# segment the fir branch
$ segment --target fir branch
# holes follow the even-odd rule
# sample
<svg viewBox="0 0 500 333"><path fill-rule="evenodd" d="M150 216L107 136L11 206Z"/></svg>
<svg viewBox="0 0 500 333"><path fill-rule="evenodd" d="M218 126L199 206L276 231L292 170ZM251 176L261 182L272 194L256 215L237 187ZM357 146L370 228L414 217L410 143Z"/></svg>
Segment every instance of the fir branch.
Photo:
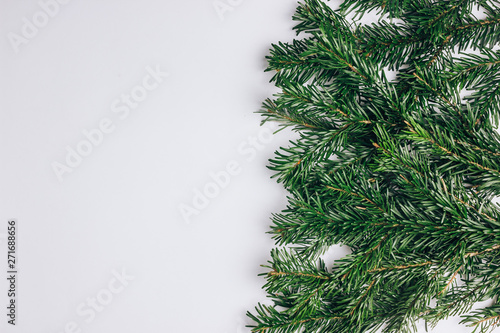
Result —
<svg viewBox="0 0 500 333"><path fill-rule="evenodd" d="M470 312L475 302L497 297L500 292L500 207L492 202L493 196L500 195L500 135L493 130L500 117L500 55L490 49L500 42L500 10L496 2L488 0L407 1L403 0L345 0L337 12L320 0L303 0L293 17L297 23L294 30L305 35L292 42L273 45L268 60L268 70L276 72L271 80L282 92L264 102L261 112L265 121L278 121L282 127L291 127L300 137L276 152L268 167L291 194L286 210L273 215L271 233L277 244L286 248L272 250L264 287L274 302L273 306L257 305L256 314L247 314L255 321L254 332L281 333L310 332L345 332L364 333L379 329L385 332L414 332L416 320L422 318L434 324L450 315L462 315L463 321L482 333L500 323L500 309L497 304ZM344 18L347 11L357 11L360 16L369 10L401 20L395 22L382 18L371 26L348 21ZM319 256L335 244L348 245L352 252L327 269ZM486 18L477 20L471 11L476 4L484 7ZM384 67L397 71L396 79L389 81L385 76ZM469 47L479 49L480 55L459 53ZM459 94L464 88L470 92L464 98ZM452 56L452 51L459 51L457 58Z"/></svg>

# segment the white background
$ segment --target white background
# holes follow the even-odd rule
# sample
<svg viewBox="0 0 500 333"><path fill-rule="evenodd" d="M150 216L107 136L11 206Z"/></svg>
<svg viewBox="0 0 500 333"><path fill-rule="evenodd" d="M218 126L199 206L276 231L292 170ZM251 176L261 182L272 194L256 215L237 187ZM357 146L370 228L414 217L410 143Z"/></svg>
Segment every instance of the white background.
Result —
<svg viewBox="0 0 500 333"><path fill-rule="evenodd" d="M284 209L286 193L271 177L265 166L275 150L293 136L288 131L269 139L265 128L259 127L260 116L254 113L264 99L277 90L268 82L272 74L263 72L270 43L291 40L294 36L291 17L296 7L296 0L221 1L232 9L218 14L212 0L142 0L72 1L59 7L47 21L19 45L13 45L11 36L26 34L26 20L32 22L42 10L35 0L0 0L0 142L0 236L5 236L7 219L16 218L19 224L18 326L12 327L6 323L7 286L3 272L0 294L0 331L25 333L98 332L174 332L239 333L248 332L245 313L259 302L267 302L262 287L265 281L257 276L268 259L273 243L268 234L271 213ZM54 163L64 164L69 149L76 149L86 138L83 132L95 130L103 119L110 119L113 128L71 172L63 173L61 182L54 171ZM180 212L181 204L192 205L197 193L213 181L211 174L223 172L229 163L237 163L239 173L188 220ZM137 88L148 74L148 68L170 73L142 102L125 117L112 109L123 95ZM469 332L453 319L440 325L432 332ZM114 275L124 271L131 278L115 293L110 292L110 285L119 286ZM91 315L89 303L96 296L107 302ZM5 272L5 238L0 238L1 268ZM340 257L346 251L338 248L330 253Z"/></svg>

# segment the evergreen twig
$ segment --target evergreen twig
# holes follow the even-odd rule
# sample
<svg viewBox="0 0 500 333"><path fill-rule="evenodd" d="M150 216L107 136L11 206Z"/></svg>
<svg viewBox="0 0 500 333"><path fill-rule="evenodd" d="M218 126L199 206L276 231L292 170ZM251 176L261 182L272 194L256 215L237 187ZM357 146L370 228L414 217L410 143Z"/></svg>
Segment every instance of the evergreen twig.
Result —
<svg viewBox="0 0 500 333"><path fill-rule="evenodd" d="M299 138L277 152L269 167L290 194L287 208L272 218L271 234L281 248L274 249L264 275L267 280L265 287L274 305L259 304L248 316L254 320L253 332L280 333L311 332L364 333L380 329L384 332L415 332L417 320L424 320L432 326L449 316L459 315L474 332L487 332L500 325L500 207L492 201L500 192L500 136L496 131L500 113L500 53L493 48L500 43L500 8L497 0L345 0L338 10L332 10L323 0L302 0L293 18L297 23L294 29L300 37L292 42L273 45L268 58L268 71L275 72L271 81L282 91L262 104L263 122L275 121L298 132ZM353 252L327 268L321 257L334 243L349 246ZM367 25L356 20L372 9L381 15L380 21ZM490 299L491 306L472 310L475 303ZM474 7L483 10L485 18L477 19L473 13ZM396 79L388 80L385 69L396 70ZM345 19L348 12L356 12L353 22Z"/></svg>

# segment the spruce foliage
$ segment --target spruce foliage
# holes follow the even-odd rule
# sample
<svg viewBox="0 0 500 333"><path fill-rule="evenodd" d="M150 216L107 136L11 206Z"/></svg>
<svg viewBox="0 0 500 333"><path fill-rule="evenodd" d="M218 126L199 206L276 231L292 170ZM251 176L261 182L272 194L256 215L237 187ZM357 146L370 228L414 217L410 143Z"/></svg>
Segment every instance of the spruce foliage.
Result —
<svg viewBox="0 0 500 333"><path fill-rule="evenodd" d="M272 253L264 275L267 281L264 287L274 306L260 304L248 315L255 323L251 331L267 333L318 332L350 333L363 332L415 332L417 320L424 320L431 327L449 316L460 315L472 332L488 332L500 324L500 207L491 200L500 194L500 136L496 131L500 113L500 53L496 47L500 41L500 1L493 0L345 0L336 11L321 0L303 0L293 17L298 38L292 42L272 45L267 70L275 73L271 81L282 91L263 103L262 114L264 121L275 121L298 132L299 137L276 153L269 166L276 178L289 191L288 208L272 217L271 233L278 246ZM353 252L326 268L320 256L334 244L347 245ZM373 24L361 24L359 20L367 11L376 11L381 18ZM473 309L475 303L490 300L489 305ZM387 70L396 72L396 79L387 79ZM346 20L346 13L355 13L354 20ZM473 14L482 12L480 19Z"/></svg>

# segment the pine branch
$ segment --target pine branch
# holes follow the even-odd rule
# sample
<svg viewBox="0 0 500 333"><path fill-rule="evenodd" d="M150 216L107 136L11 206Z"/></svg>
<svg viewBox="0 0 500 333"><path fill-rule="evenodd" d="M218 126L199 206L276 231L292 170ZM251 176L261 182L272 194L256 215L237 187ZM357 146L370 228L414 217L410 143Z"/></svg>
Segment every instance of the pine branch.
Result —
<svg viewBox="0 0 500 333"><path fill-rule="evenodd" d="M500 42L500 11L496 0L469 0L346 0L336 12L321 0L304 0L292 18L298 23L294 28L300 38L292 42L274 44L268 57L268 71L275 71L272 81L282 91L262 104L263 122L274 121L297 132L300 137L280 149L270 161L269 168L290 193L287 208L273 216L270 233L281 249L273 249L265 274L265 288L274 304L270 306L260 304L248 316L254 320L253 332L282 333L309 332L371 332L381 328L385 332L416 332L416 320L424 319L433 325L451 315L461 315L464 323L481 333L500 324L500 312L496 300L500 292L500 207L492 201L500 192L500 136L495 130L500 112L500 54L491 49ZM349 246L352 252L327 268L320 256L334 244ZM378 22L368 25L346 21L345 12L356 11L359 17L372 9L382 15ZM474 303L489 299L494 301L492 306L470 312ZM486 18L478 20L472 13L476 5L484 10ZM387 68L397 71L396 79L389 81L383 71ZM469 46L479 51L478 55L463 53Z"/></svg>

